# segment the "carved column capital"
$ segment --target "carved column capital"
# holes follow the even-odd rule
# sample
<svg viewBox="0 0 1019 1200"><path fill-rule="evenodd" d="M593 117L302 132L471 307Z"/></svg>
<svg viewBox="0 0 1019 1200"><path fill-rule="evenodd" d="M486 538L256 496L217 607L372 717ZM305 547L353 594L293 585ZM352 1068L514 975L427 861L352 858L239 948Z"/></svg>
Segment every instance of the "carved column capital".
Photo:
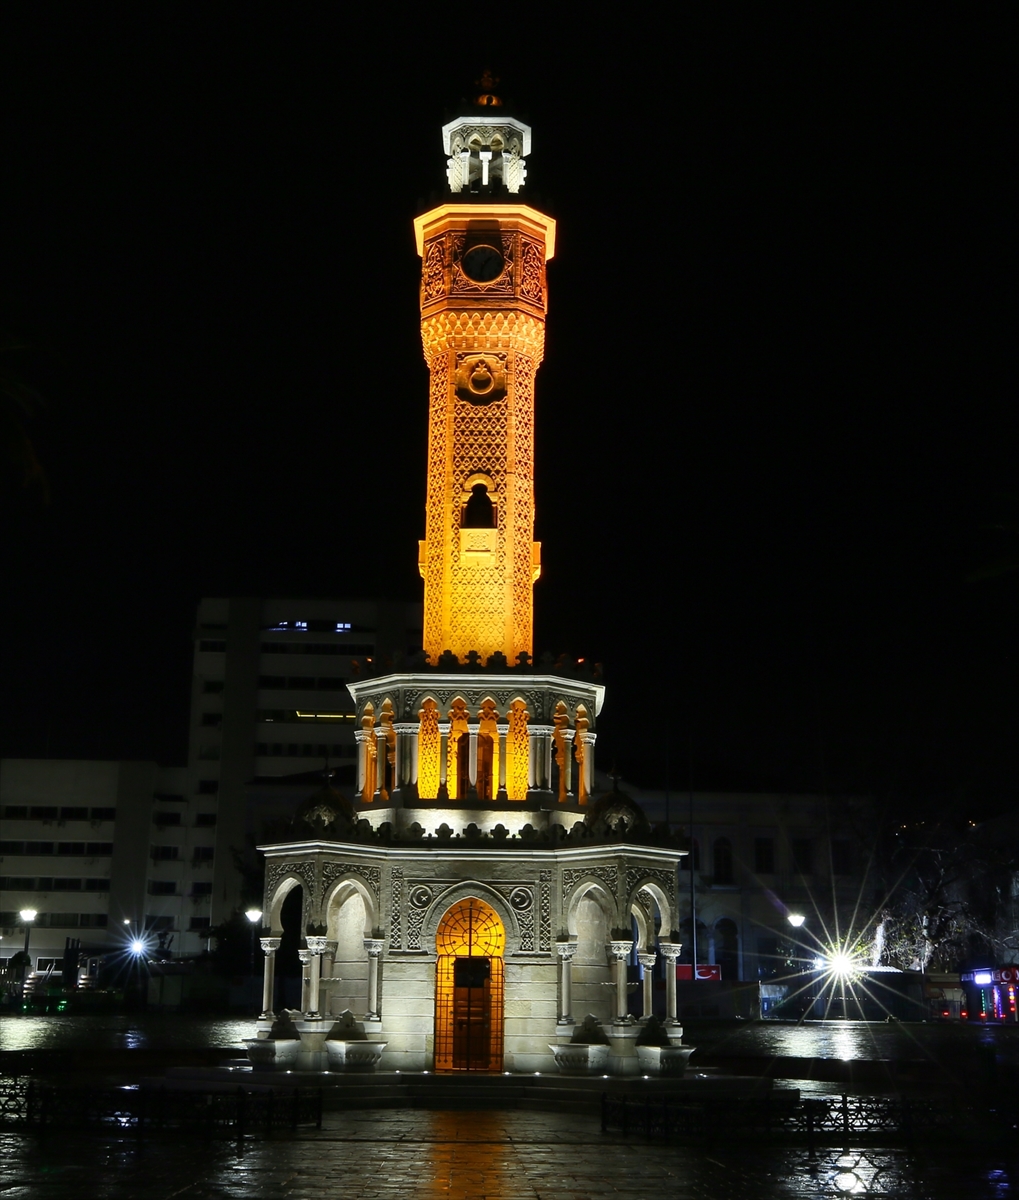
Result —
<svg viewBox="0 0 1019 1200"><path fill-rule="evenodd" d="M654 968L657 958L657 954L652 952L653 953L642 953L638 954L638 961L643 968L648 969Z"/></svg>
<svg viewBox="0 0 1019 1200"><path fill-rule="evenodd" d="M374 939L364 938L363 945L370 958L378 958L383 952L386 942L382 939Z"/></svg>
<svg viewBox="0 0 1019 1200"><path fill-rule="evenodd" d="M578 948L578 942L556 942L556 952L560 959L567 960L571 960Z"/></svg>
<svg viewBox="0 0 1019 1200"><path fill-rule="evenodd" d="M261 948L266 955L276 952L281 944L281 939L277 937L265 937L259 939Z"/></svg>
<svg viewBox="0 0 1019 1200"><path fill-rule="evenodd" d="M308 949L300 948L298 952L299 961L306 967L312 960L314 956L313 952Z"/></svg>
<svg viewBox="0 0 1019 1200"><path fill-rule="evenodd" d="M678 943L659 942L659 950L667 960L674 962L679 956L682 950L682 944Z"/></svg>
<svg viewBox="0 0 1019 1200"><path fill-rule="evenodd" d="M621 960L628 958L632 950L634 942L631 939L626 941L613 941L607 944L608 951L614 959Z"/></svg>
<svg viewBox="0 0 1019 1200"><path fill-rule="evenodd" d="M309 936L306 938L307 948L310 954L317 955L324 953L328 947L329 943L327 938L323 936Z"/></svg>

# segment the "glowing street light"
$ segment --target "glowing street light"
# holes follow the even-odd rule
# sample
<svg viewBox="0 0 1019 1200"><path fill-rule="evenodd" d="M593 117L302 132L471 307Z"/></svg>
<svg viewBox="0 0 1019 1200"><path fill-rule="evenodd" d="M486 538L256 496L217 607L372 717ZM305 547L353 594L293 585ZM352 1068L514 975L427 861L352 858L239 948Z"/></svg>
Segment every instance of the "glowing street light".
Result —
<svg viewBox="0 0 1019 1200"><path fill-rule="evenodd" d="M797 929L802 927L806 921L806 917L801 914L791 912L787 914L787 919L790 925Z"/></svg>
<svg viewBox="0 0 1019 1200"><path fill-rule="evenodd" d="M249 958L249 975L254 977L255 971L255 944L262 917L262 910L252 907L245 911L245 915L251 926L251 938Z"/></svg>
<svg viewBox="0 0 1019 1200"><path fill-rule="evenodd" d="M30 937L32 925L38 914L37 910L30 908L20 909L19 916L25 928L24 953L27 959L22 968L22 996L24 997L25 984L31 961L29 955Z"/></svg>

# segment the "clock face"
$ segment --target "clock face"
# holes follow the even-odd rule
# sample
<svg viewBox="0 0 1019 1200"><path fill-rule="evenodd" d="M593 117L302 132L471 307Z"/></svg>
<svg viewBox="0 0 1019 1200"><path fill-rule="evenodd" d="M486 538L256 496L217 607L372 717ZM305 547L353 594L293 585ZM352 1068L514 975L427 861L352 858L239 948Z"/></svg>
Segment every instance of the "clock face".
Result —
<svg viewBox="0 0 1019 1200"><path fill-rule="evenodd" d="M505 261L500 250L488 245L478 245L473 247L464 254L461 261L464 272L473 281L479 283L487 283L496 280L503 272L505 265Z"/></svg>

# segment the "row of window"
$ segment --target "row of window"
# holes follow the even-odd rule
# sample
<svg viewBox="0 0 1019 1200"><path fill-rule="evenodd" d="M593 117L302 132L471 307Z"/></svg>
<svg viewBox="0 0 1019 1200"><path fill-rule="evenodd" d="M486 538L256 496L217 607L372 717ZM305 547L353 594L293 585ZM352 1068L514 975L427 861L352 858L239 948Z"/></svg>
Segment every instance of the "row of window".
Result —
<svg viewBox="0 0 1019 1200"><path fill-rule="evenodd" d="M178 827L183 825L183 813L160 811L154 814L153 821L159 827ZM195 813L194 826L199 827L212 827L216 825L216 813ZM218 791L218 781L203 781L198 790L206 794ZM210 782L216 785L213 787L203 786Z"/></svg>
<svg viewBox="0 0 1019 1200"><path fill-rule="evenodd" d="M145 932L166 932L175 930L175 917L171 915L159 916L148 914L145 918ZM211 921L208 916L192 916L187 929L194 932L210 929Z"/></svg>
<svg viewBox="0 0 1019 1200"><path fill-rule="evenodd" d="M0 878L0 890L19 891L73 891L106 892L110 891L110 880L106 878L90 877L84 878L34 877L9 876Z"/></svg>
<svg viewBox="0 0 1019 1200"><path fill-rule="evenodd" d="M154 862L178 861L181 859L180 846L151 846L149 855ZM214 846L199 846L192 849L192 863L208 863L214 860Z"/></svg>
<svg viewBox="0 0 1019 1200"><path fill-rule="evenodd" d="M353 631L361 633L374 632L372 628L359 625L354 625L350 622L342 622L331 619L310 619L306 620L280 621L273 625L265 627L266 632L310 632L345 633Z"/></svg>
<svg viewBox="0 0 1019 1200"><path fill-rule="evenodd" d="M256 746L256 753L261 756L308 757L323 759L327 756L331 759L350 758L356 757L357 750L356 745L338 744L291 744L260 742Z"/></svg>
<svg viewBox="0 0 1019 1200"><path fill-rule="evenodd" d="M74 913L50 912L38 914L32 925L36 928L50 928L54 929L75 928L103 928L107 926L108 918L106 913ZM0 915L0 927L10 928L20 925L22 920L16 911L2 911Z"/></svg>
<svg viewBox="0 0 1019 1200"><path fill-rule="evenodd" d="M371 657L375 648L370 644L336 643L304 643L264 642L260 646L263 653L284 654L338 655L358 657L362 656Z"/></svg>
<svg viewBox="0 0 1019 1200"><path fill-rule="evenodd" d="M39 819L47 821L60 820L64 821L69 820L112 821L116 819L116 809L112 807L61 806L13 805L8 804L3 807L3 816L7 819Z"/></svg>
<svg viewBox="0 0 1019 1200"><path fill-rule="evenodd" d="M712 881L717 884L730 884L734 882L734 861L732 844L728 838L720 837L712 844ZM789 842L789 868L794 874L811 875L815 872L815 842L808 838L791 838ZM771 875L778 870L775 838L770 837L754 838L754 861L753 870L756 875ZM853 873L852 844L846 840L833 840L830 845L830 860L832 873L836 875L849 875ZM689 855L681 861L681 869L689 869L691 862L695 870L702 870L700 844L695 838Z"/></svg>
<svg viewBox="0 0 1019 1200"><path fill-rule="evenodd" d="M13 855L47 855L70 856L109 857L113 852L113 842L68 842L5 840L0 842L0 856Z"/></svg>
<svg viewBox="0 0 1019 1200"><path fill-rule="evenodd" d="M294 690L300 690L339 691L345 689L346 681L345 677L291 677L261 674L258 679L258 687L262 689L277 690L289 689Z"/></svg>
<svg viewBox="0 0 1019 1200"><path fill-rule="evenodd" d="M330 711L326 712L303 710L279 710L259 709L256 714L256 719L261 722L306 724L311 723L327 723L334 724L344 722L354 722L355 714L351 712Z"/></svg>
<svg viewBox="0 0 1019 1200"><path fill-rule="evenodd" d="M178 882L171 880L150 880L148 886L148 894L156 896L173 896L178 894ZM191 897L207 897L212 895L212 884L196 882L191 885L190 893Z"/></svg>

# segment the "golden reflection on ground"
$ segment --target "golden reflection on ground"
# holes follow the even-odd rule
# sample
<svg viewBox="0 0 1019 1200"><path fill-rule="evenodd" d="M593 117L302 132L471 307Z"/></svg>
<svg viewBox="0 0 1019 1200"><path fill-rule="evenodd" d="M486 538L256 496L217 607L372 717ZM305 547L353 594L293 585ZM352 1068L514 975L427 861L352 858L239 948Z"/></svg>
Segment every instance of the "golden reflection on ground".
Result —
<svg viewBox="0 0 1019 1200"><path fill-rule="evenodd" d="M498 1200L519 1193L519 1169L514 1170L511 1158L517 1151L508 1141L504 1114L490 1111L436 1111L428 1114L435 1142L430 1146L431 1189L434 1194L457 1199L483 1197L487 1200Z"/></svg>

